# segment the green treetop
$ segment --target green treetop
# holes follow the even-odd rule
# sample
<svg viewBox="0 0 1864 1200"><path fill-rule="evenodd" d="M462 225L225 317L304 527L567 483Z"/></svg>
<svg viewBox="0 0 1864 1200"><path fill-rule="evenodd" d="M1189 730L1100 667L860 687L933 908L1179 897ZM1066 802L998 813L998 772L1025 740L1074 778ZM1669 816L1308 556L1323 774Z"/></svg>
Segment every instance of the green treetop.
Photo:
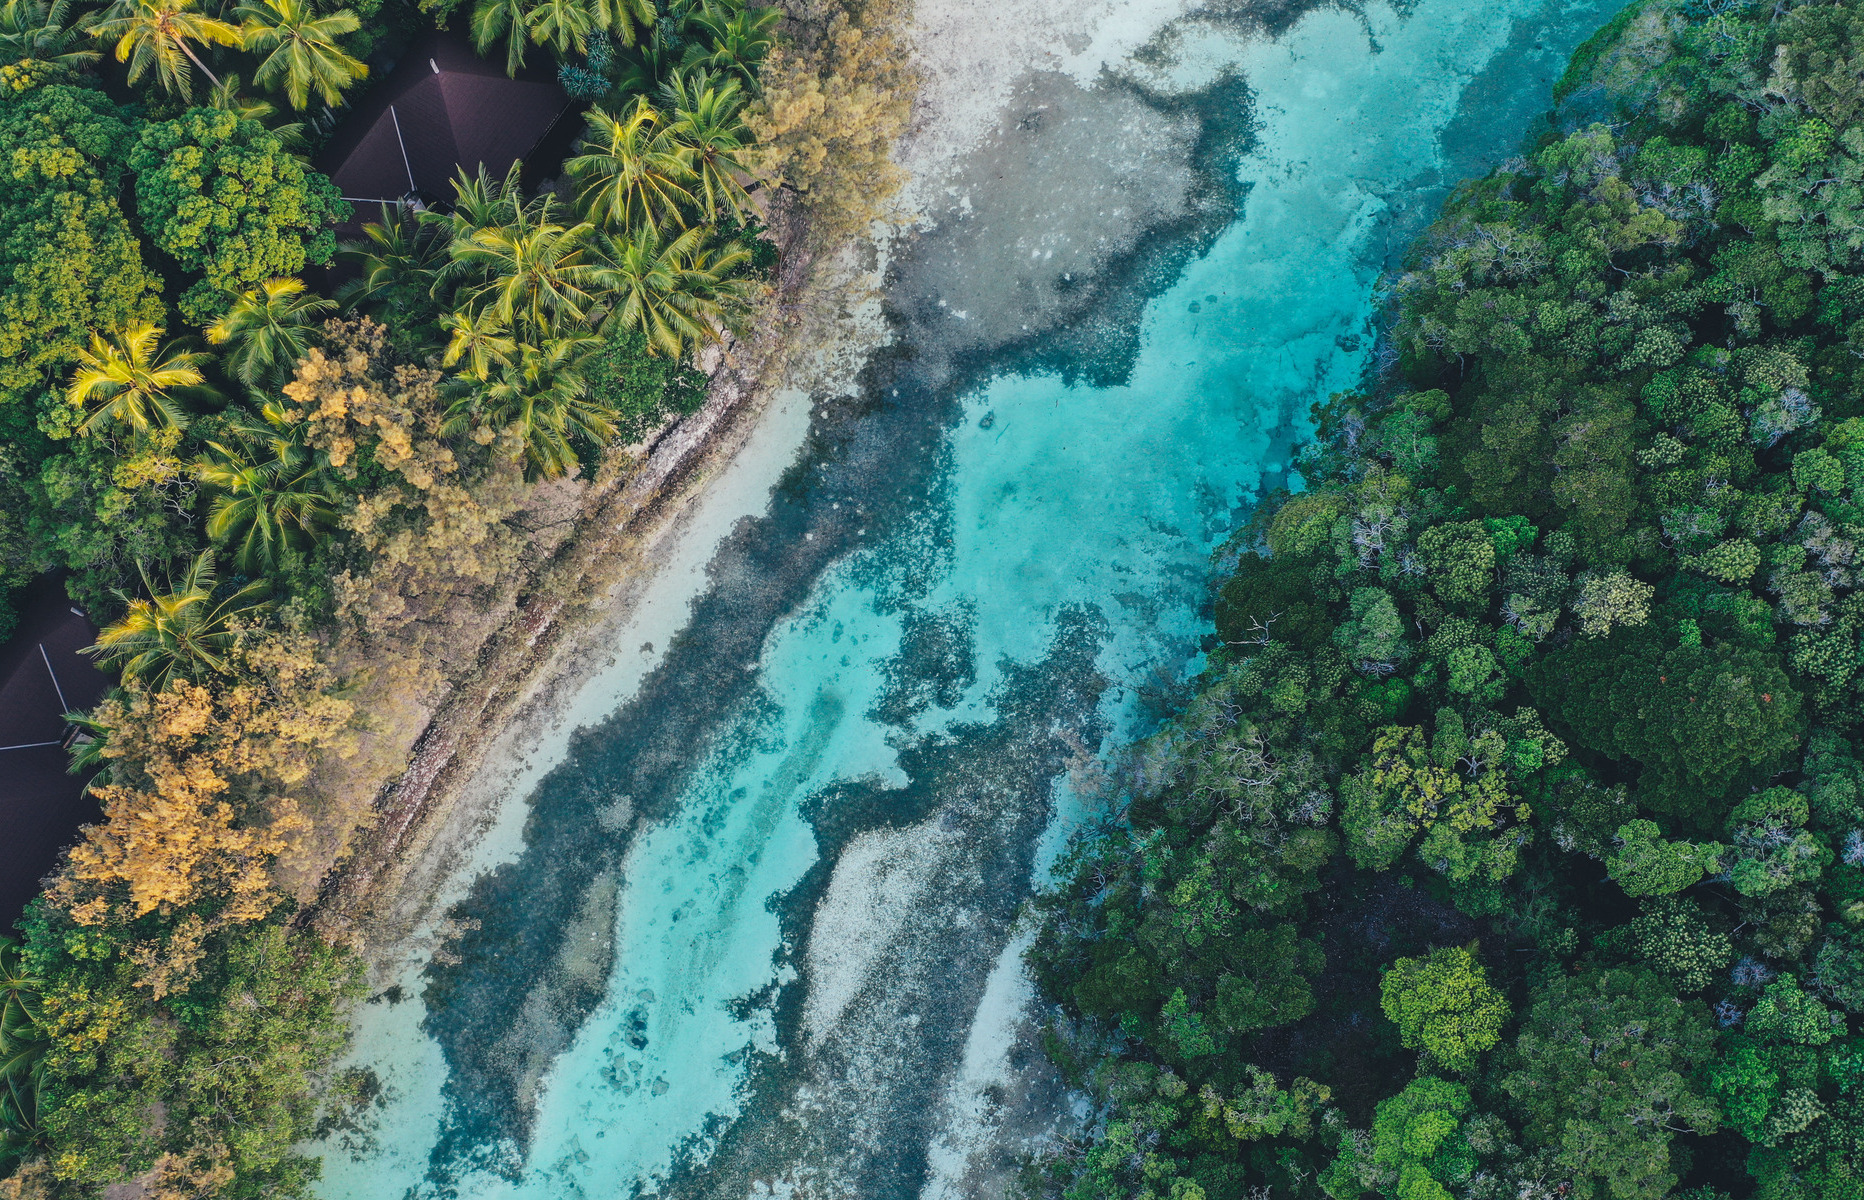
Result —
<svg viewBox="0 0 1864 1200"><path fill-rule="evenodd" d="M1499 1086L1520 1106L1529 1143L1549 1150L1558 1166L1570 1175L1576 1200L1659 1200L1676 1184L1668 1147L1677 1133L1710 1133L1719 1124L1717 1106L1702 1093L1697 1077L1716 1041L1705 1004L1680 1000L1658 976L1641 968L1608 968L1557 979L1540 992L1524 1023Z"/></svg>
<svg viewBox="0 0 1864 1200"><path fill-rule="evenodd" d="M277 136L232 112L198 107L175 119L146 126L130 154L140 215L153 243L202 279L183 299L184 316L200 322L219 315L237 292L266 280L295 275L309 261L326 261L335 247L328 228L347 211L333 186L285 150Z"/></svg>
<svg viewBox="0 0 1864 1200"><path fill-rule="evenodd" d="M0 403L42 394L48 368L75 360L94 330L121 328L160 318L159 283L143 265L136 236L116 201L131 131L115 107L102 93L63 85L49 85L16 95L0 90Z"/></svg>
<svg viewBox="0 0 1864 1200"><path fill-rule="evenodd" d="M1629 896L1660 896L1674 894L1697 883L1708 873L1717 869L1725 848L1719 843L1695 843L1665 840L1658 824L1646 819L1637 819L1622 825L1617 832L1618 850L1606 860L1609 874Z"/></svg>
<svg viewBox="0 0 1864 1200"><path fill-rule="evenodd" d="M1487 974L1469 947L1440 948L1424 958L1398 959L1381 980L1381 1008L1398 1025L1403 1045L1423 1052L1427 1059L1457 1073L1474 1070L1477 1056L1497 1044L1510 1012L1505 998L1489 983Z"/></svg>
<svg viewBox="0 0 1864 1200"><path fill-rule="evenodd" d="M1452 1200L1447 1185L1467 1182L1477 1162L1460 1126L1474 1106L1467 1085L1426 1075L1409 1083L1401 1093L1379 1102L1370 1135L1350 1135L1342 1140L1341 1149L1318 1182L1334 1200L1355 1200L1369 1190L1392 1200Z"/></svg>

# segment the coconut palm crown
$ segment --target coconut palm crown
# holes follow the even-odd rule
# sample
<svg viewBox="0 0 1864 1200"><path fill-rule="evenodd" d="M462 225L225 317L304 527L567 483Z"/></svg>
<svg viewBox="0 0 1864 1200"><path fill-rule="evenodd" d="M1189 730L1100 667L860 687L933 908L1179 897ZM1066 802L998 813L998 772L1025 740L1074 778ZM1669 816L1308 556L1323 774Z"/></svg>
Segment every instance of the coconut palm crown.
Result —
<svg viewBox="0 0 1864 1200"><path fill-rule="evenodd" d="M190 419L177 394L201 389L204 379L201 367L212 358L209 354L190 351L179 341L160 345L163 329L142 321L109 338L93 334L89 348L78 353L78 368L65 394L69 403L81 409L101 400L79 428L87 435L118 424L140 435L156 429L185 428Z"/></svg>
<svg viewBox="0 0 1864 1200"><path fill-rule="evenodd" d="M15 939L0 937L0 1162L22 1153L41 1141L42 1133L38 1120L37 1092L45 1077L45 1064L50 1042L41 1026L42 1014L40 1003L43 981L33 976Z"/></svg>
<svg viewBox="0 0 1864 1200"><path fill-rule="evenodd" d="M219 79L196 54L190 43L213 44L237 48L242 44L241 32L232 24L196 11L195 0L117 0L89 24L93 37L115 41L115 59L129 64L128 82L134 84L152 69L164 89L186 100L192 94L191 64L218 86Z"/></svg>
<svg viewBox="0 0 1864 1200"><path fill-rule="evenodd" d="M361 28L357 14L348 8L318 16L306 0L247 0L237 11L243 22L241 33L246 49L265 56L253 76L258 86L282 90L293 107L302 111L308 106L312 91L327 105L337 105L344 90L367 75L366 65L340 48L336 40Z"/></svg>
<svg viewBox="0 0 1864 1200"><path fill-rule="evenodd" d="M460 294L461 307L492 312L506 326L524 326L535 336L549 335L562 322L581 322L595 304L596 268L589 260L586 248L594 229L584 221L569 226L557 221L554 198L547 196L514 209L508 222L477 228L451 245L452 266L465 281Z"/></svg>
<svg viewBox="0 0 1864 1200"><path fill-rule="evenodd" d="M276 402L263 409L263 423L248 421L234 425L227 436L206 442L210 454L195 465L196 476L214 495L206 530L211 540L233 548L235 565L246 572L275 572L308 550L319 535L335 523L338 493L318 456L304 444L303 425L290 421Z"/></svg>
<svg viewBox="0 0 1864 1200"><path fill-rule="evenodd" d="M478 0L470 16L469 27L474 48L483 55L502 39L505 43L507 72L513 76L524 65L527 46L529 41L527 25L529 10L524 0Z"/></svg>
<svg viewBox="0 0 1864 1200"><path fill-rule="evenodd" d="M635 102L620 118L596 106L584 115L588 127L582 143L582 152L565 163L565 170L578 184L580 202L587 217L612 229L685 227L685 211L696 205L689 186L694 180L692 152L678 140L668 122L641 96Z"/></svg>
<svg viewBox="0 0 1864 1200"><path fill-rule="evenodd" d="M149 597L129 601L126 615L100 633L97 643L84 651L107 664L120 665L124 683L139 683L153 690L162 690L178 679L194 679L204 672L223 674L230 671L229 655L236 647L247 624L270 604L259 599L268 588L264 581L251 582L216 601L213 551L203 550L165 593L158 593L144 570L143 579Z"/></svg>
<svg viewBox="0 0 1864 1200"><path fill-rule="evenodd" d="M613 243L601 276L605 285L617 298L609 320L642 332L651 353L679 358L690 345L720 340L722 329L729 326L750 289L749 282L731 277L731 270L749 259L749 251L738 245L720 253L702 248L711 230L694 228L668 240L650 225L624 240Z"/></svg>
<svg viewBox="0 0 1864 1200"><path fill-rule="evenodd" d="M228 347L223 358L225 368L250 388L278 382L309 351L318 319L336 308L336 303L309 291L300 279L277 277L242 293L226 313L205 331L210 344Z"/></svg>
<svg viewBox="0 0 1864 1200"><path fill-rule="evenodd" d="M746 98L736 78L719 79L704 72L676 73L662 89L665 106L675 115L669 130L671 142L684 149L693 180L690 191L709 221L727 211L742 221L751 210L751 201L743 181L754 176L745 159L755 140L741 118Z"/></svg>
<svg viewBox="0 0 1864 1200"><path fill-rule="evenodd" d="M578 465L577 443L601 447L614 437L616 428L613 410L590 395L583 367L601 347L602 340L589 334L550 338L540 348L521 344L482 381L464 381L442 427L456 433L475 426L496 430L515 429L523 445L527 478L558 478Z"/></svg>
<svg viewBox="0 0 1864 1200"><path fill-rule="evenodd" d="M32 59L67 67L82 67L94 62L101 56L96 50L71 50L70 46L79 33L68 22L72 0L6 0L0 7L0 57L16 62Z"/></svg>

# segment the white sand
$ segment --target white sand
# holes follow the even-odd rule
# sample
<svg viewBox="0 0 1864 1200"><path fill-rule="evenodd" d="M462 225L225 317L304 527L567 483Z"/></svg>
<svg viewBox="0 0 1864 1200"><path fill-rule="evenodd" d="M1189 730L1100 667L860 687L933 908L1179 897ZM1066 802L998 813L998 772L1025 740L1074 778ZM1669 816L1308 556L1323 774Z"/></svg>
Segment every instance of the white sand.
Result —
<svg viewBox="0 0 1864 1200"><path fill-rule="evenodd" d="M1091 86L1105 68L1116 67L1169 22L1195 6L1192 0L916 0L914 28L914 61L922 77L912 125L898 158L913 176L904 198L914 211L926 210L962 158L992 132L1019 87L1033 71L1065 73L1082 87Z"/></svg>
<svg viewBox="0 0 1864 1200"><path fill-rule="evenodd" d="M936 818L904 830L872 830L856 836L838 857L829 888L818 904L811 928L807 960L804 1031L812 1048L837 1026L847 1007L884 965L895 938L908 926L908 917L925 902L925 892L941 866L939 850L950 838L940 834Z"/></svg>

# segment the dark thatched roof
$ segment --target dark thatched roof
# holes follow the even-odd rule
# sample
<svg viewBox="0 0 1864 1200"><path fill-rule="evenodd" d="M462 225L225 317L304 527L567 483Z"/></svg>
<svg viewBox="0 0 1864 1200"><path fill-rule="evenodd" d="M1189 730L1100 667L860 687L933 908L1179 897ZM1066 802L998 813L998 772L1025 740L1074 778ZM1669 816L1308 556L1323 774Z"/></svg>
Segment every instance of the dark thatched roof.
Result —
<svg viewBox="0 0 1864 1200"><path fill-rule="evenodd" d="M461 166L470 174L483 164L496 178L529 156L571 104L569 98L548 74L530 69L508 79L501 65L477 57L463 35L438 32L416 38L388 74L355 105L317 160L317 168L332 179L343 196L354 201L393 203L413 193L428 202L449 202L454 194L450 181Z"/></svg>
<svg viewBox="0 0 1864 1200"><path fill-rule="evenodd" d="M99 820L99 806L84 791L85 780L67 774L68 756L61 743L70 731L62 714L73 709L88 709L100 699L113 680L77 652L94 641L98 630L66 599L63 576L49 574L34 581L18 599L22 619L11 637L0 645L0 934L4 934L40 887L40 880L56 866L60 851L75 841L80 825Z"/></svg>

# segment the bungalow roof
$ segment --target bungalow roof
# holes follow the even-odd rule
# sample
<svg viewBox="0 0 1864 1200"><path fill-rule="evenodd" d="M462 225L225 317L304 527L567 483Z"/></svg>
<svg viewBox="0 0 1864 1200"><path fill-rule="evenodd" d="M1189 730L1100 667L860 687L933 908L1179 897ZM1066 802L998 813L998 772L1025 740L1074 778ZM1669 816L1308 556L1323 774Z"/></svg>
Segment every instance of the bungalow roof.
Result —
<svg viewBox="0 0 1864 1200"><path fill-rule="evenodd" d="M351 201L393 203L412 196L431 202L452 199L451 181L460 167L472 174L481 165L498 177L532 153L571 103L568 96L547 74L527 70L510 79L499 65L479 58L461 35L438 32L423 35L411 44L388 75L355 106L317 160L317 165Z"/></svg>

